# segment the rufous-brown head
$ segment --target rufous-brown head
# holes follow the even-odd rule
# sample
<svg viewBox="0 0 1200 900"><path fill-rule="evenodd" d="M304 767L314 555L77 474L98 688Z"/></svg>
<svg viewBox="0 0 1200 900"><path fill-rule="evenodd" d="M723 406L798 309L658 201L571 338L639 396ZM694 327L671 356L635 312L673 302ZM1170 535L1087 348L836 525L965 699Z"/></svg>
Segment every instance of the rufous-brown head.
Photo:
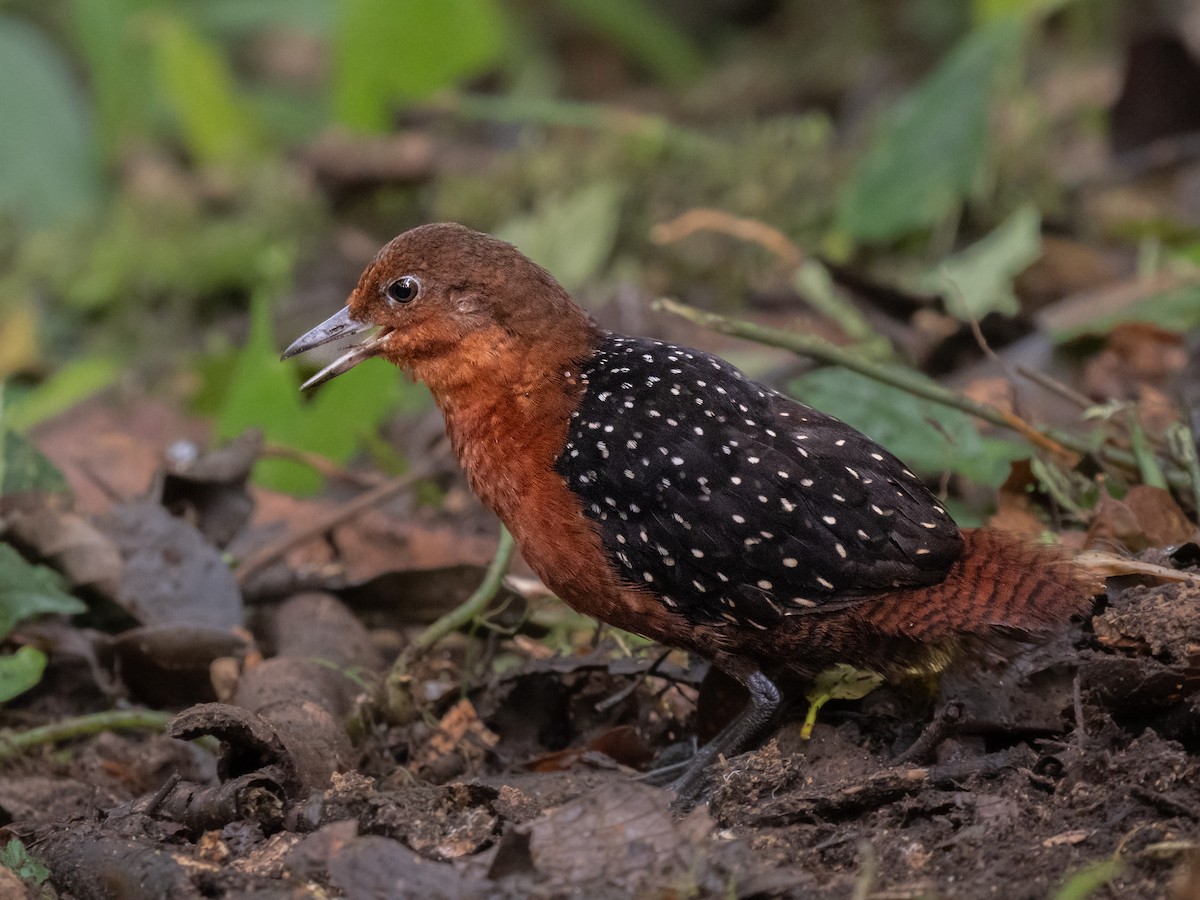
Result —
<svg viewBox="0 0 1200 900"><path fill-rule="evenodd" d="M325 382L370 357L381 356L429 385L436 395L465 381L511 374L527 365L514 366L514 357L545 356L549 366L582 354L595 333L595 326L551 275L508 243L453 223L436 223L413 228L390 241L365 269L345 308L292 343L282 356L288 358L321 345L378 328L305 383L306 388Z"/></svg>

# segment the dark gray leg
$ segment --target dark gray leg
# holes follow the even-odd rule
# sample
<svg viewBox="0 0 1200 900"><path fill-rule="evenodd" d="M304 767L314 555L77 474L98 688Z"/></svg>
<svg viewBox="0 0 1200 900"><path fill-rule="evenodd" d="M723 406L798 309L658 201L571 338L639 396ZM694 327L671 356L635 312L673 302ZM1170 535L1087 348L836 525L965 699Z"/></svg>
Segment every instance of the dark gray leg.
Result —
<svg viewBox="0 0 1200 900"><path fill-rule="evenodd" d="M744 710L695 755L689 763L686 771L671 785L677 795L673 805L678 809L688 809L695 805L707 786L705 777L707 768L719 757L736 755L749 747L766 732L773 722L782 705L781 693L775 683L761 672L754 671L739 679L749 692L749 702Z"/></svg>

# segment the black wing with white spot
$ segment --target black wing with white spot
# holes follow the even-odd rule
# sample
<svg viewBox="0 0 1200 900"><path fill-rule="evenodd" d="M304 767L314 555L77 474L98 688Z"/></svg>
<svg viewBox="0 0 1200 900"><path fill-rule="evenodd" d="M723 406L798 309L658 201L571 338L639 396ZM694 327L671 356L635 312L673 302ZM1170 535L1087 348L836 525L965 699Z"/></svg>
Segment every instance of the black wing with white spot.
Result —
<svg viewBox="0 0 1200 900"><path fill-rule="evenodd" d="M587 388L570 424L568 442L556 467L598 526L606 549L624 578L657 592L664 603L701 622L719 618L765 628L784 616L897 588L939 582L962 551L960 532L940 504L902 463L846 424L761 386L724 361L705 353L652 340L609 335L581 374Z"/></svg>

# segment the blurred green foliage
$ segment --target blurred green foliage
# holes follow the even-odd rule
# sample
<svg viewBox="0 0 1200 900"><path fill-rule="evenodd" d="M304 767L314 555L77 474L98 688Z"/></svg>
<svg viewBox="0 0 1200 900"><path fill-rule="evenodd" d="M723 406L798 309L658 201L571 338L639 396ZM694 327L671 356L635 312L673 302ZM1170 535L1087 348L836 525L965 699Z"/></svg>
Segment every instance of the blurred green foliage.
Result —
<svg viewBox="0 0 1200 900"><path fill-rule="evenodd" d="M638 0L12 0L0 26L0 378L17 380L8 393L8 423L21 431L114 381L129 361L151 359L158 370L191 372L196 406L215 417L221 437L261 426L270 440L344 461L378 444L376 428L394 411L427 401L384 364L364 364L307 399L297 395L298 367L279 365L273 324L302 271L322 284L333 279L325 261L348 233L385 237L419 220L456 219L514 241L583 298L605 296L632 279L648 290L693 290L710 305L730 306L778 277L779 260L756 244L705 234L656 248L647 241L651 227L701 205L771 225L802 248L843 260L855 253L893 262L901 284L942 294L951 313L967 318L1015 312L1014 278L1039 254L1042 215L1060 203L1062 187L1045 184L1046 118L1022 91L1049 16L1066 32L1076 20L1106 21L1102 0L907 0L889 11L865 0L837 6L782 0L771 21L755 30L731 25L705 4L677 5ZM974 425L829 373L817 373L803 388L931 474L947 469L994 484L1014 447L981 438ZM304 150L327 129L383 134L413 121L465 153L479 151L487 164L448 164L427 183L337 194L315 179ZM885 344L814 259L791 280L862 346ZM1142 311L1155 321L1193 325L1192 287L1148 299ZM1141 224L1163 238L1168 263L1200 259L1195 229ZM295 462L270 461L259 476L277 488L312 490L317 477ZM575 91L602 94L619 61L626 87L616 102L584 102ZM886 85L871 81L870 69L882 57L900 59ZM934 433L913 438L906 423L928 417L939 421ZM863 108L847 118L838 108L849 96ZM248 319L248 339L239 349L229 344ZM1021 144L1000 121L1024 123Z"/></svg>
<svg viewBox="0 0 1200 900"><path fill-rule="evenodd" d="M0 640L6 638L17 624L35 616L47 614L77 614L86 611L85 605L65 591L61 576L50 569L28 563L8 544L0 542ZM24 646L11 654L0 655L0 704L34 687L40 680L46 664L46 655L33 646Z"/></svg>

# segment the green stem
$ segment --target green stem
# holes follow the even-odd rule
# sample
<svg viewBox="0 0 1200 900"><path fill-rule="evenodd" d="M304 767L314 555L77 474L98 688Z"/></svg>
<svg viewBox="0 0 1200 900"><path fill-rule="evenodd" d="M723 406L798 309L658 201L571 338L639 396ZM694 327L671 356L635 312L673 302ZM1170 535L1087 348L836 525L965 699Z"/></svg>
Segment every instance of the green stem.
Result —
<svg viewBox="0 0 1200 900"><path fill-rule="evenodd" d="M393 673L399 668L407 670L411 663L445 636L468 625L485 610L500 588L514 552L515 543L510 533L502 525L497 551L480 585L465 602L435 621L416 637L400 656L393 668Z"/></svg>
<svg viewBox="0 0 1200 900"><path fill-rule="evenodd" d="M515 543L510 533L502 526L497 551L480 585L466 601L431 624L409 644L395 661L381 683L370 704L376 713L392 724L401 725L414 721L421 713L420 706L413 697L410 671L413 664L430 648L447 635L469 624L482 614L501 586L513 555Z"/></svg>
<svg viewBox="0 0 1200 900"><path fill-rule="evenodd" d="M9 759L42 745L56 743L105 731L139 729L162 731L174 717L172 713L143 709L133 709L102 712L67 719L21 732L0 734L0 759Z"/></svg>

